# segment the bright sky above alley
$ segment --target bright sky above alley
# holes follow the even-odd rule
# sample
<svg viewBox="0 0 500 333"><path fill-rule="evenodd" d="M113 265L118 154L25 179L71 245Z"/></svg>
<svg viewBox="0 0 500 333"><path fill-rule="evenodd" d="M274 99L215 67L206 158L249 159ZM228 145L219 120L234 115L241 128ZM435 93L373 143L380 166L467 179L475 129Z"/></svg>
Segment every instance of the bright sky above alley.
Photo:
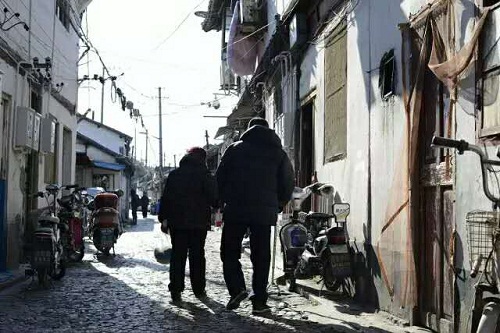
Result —
<svg viewBox="0 0 500 333"><path fill-rule="evenodd" d="M158 136L159 131L158 104L158 87L162 87L163 141L166 158L166 165L174 163L174 153L178 159L188 147L205 144L205 129L209 134L211 143L217 143L213 139L218 127L225 125L225 118L208 118L203 115L229 115L235 100L229 97L220 99L221 107L217 111L200 103L213 101L215 92L219 94L220 34L215 32L205 33L201 28L202 19L194 15L195 10L207 10L208 0L147 0L138 2L134 0L93 0L82 20L84 30L88 28L88 35L93 44L99 51L111 74L116 76L125 73L115 81L128 99L134 102L134 108L138 108L143 116L145 126L151 135L148 156L148 165L158 165L158 140L152 136ZM137 130L137 159L144 158L146 146L145 135L139 133L143 131L140 121L136 124L129 116L128 112L121 111L120 102L112 103L110 81L106 81L104 101L104 123L134 137L134 125ZM101 84L97 81L86 81L81 84L79 92L79 112L83 113L89 108L95 111L95 119L100 121L101 97ZM87 75L102 74L102 66L95 53L91 52L80 61L79 76Z"/></svg>

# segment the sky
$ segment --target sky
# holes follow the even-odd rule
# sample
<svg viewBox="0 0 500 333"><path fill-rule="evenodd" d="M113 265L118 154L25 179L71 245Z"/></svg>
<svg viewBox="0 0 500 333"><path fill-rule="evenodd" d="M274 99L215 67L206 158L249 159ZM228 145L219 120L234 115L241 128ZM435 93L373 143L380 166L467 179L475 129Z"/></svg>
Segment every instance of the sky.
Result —
<svg viewBox="0 0 500 333"><path fill-rule="evenodd" d="M233 96L226 96L219 90L220 82L219 74L220 66L221 32L204 32L201 27L202 19L193 14L195 10L207 11L209 0L144 0L139 2L132 0L93 0L83 17L82 25L92 43L98 50L111 75L125 74L116 80L116 85L143 115L144 124L150 134L148 154L148 165L159 166L159 139L159 112L158 87L162 87L162 118L163 148L167 165L174 165L174 154L177 163L188 147L205 145L205 130L208 130L209 141L212 145L222 141L213 139L217 129L226 124L226 118L214 118L205 116L228 116L238 99ZM106 81L104 96L104 124L137 138L137 159L145 159L146 142L141 125L130 118L128 110L122 112L120 103L112 101L110 81ZM101 83L91 80L82 83L79 90L78 111L83 114L88 108L94 110L95 120L100 121L101 99ZM80 61L79 76L97 74L102 75L102 66L94 51ZM201 104L215 100L214 93L221 94L216 96L222 106L217 110Z"/></svg>

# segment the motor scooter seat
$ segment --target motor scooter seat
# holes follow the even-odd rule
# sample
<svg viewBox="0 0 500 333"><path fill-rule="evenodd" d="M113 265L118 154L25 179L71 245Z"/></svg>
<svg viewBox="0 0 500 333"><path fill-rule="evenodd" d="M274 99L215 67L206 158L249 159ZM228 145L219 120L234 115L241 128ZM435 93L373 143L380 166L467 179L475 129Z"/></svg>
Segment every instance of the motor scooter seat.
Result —
<svg viewBox="0 0 500 333"><path fill-rule="evenodd" d="M53 229L48 227L40 227L35 230L35 234L51 234L53 233Z"/></svg>
<svg viewBox="0 0 500 333"><path fill-rule="evenodd" d="M334 217L333 215L325 213L317 212L311 212L307 214L306 219L308 220L317 219L322 220L326 220Z"/></svg>
<svg viewBox="0 0 500 333"><path fill-rule="evenodd" d="M41 222L46 222L54 224L58 224L60 221L58 217L52 216L42 216L38 219L40 223Z"/></svg>

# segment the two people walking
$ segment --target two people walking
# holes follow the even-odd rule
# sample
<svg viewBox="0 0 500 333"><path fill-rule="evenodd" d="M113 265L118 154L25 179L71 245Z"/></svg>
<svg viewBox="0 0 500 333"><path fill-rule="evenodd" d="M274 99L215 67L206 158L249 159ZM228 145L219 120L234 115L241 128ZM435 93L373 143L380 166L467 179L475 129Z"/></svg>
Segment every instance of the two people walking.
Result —
<svg viewBox="0 0 500 333"><path fill-rule="evenodd" d="M135 226L137 223L137 211L139 206L142 206L141 207L143 218L146 218L147 216L148 207L149 203L149 199L147 196L146 192L143 192L143 194L142 198L139 197L135 189L131 189L130 193L131 195L131 201L130 199L132 213L133 223Z"/></svg>
<svg viewBox="0 0 500 333"><path fill-rule="evenodd" d="M205 296L205 269L204 246L207 231L210 226L210 207L220 203L223 210L224 224L221 243L221 257L224 277L230 298L226 308L230 310L238 308L241 302L248 297L245 281L240 262L242 241L246 232L250 229L250 247L253 270L252 284L253 294L251 298L254 314L262 314L270 311L267 301L267 288L271 257L271 227L276 225L277 215L289 200L294 187L293 169L290 161L282 148L280 139L263 118L252 118L249 123L247 131L241 135L241 139L228 147L223 156L216 174L216 183L206 167L206 152L200 148L194 148L183 157L179 168L170 173L162 196L159 217L160 222L166 220L162 226L163 230L172 233L172 252L169 288L173 301L179 301L184 287L184 271L188 248L189 250L191 285L196 296Z"/></svg>

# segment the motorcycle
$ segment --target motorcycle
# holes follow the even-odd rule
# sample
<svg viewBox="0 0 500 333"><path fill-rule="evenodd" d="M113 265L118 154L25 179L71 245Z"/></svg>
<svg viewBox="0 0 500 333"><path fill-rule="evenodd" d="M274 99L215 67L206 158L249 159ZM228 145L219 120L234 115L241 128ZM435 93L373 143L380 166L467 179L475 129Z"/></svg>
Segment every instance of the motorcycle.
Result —
<svg viewBox="0 0 500 333"><path fill-rule="evenodd" d="M59 222L60 220L56 215L56 198L62 187L52 184L46 187L45 192L39 192L34 196L46 199L48 206L37 219L37 225L34 232L33 245L30 255L30 268L25 270L25 275L29 276L33 276L37 275L39 284L44 285L50 276L53 280L59 280L65 275L66 267L66 259L61 234L67 232L67 224ZM76 185L70 185L63 188L68 189L77 187ZM53 198L52 203L48 202L51 195Z"/></svg>
<svg viewBox="0 0 500 333"><path fill-rule="evenodd" d="M93 201L89 202L89 208L93 211L92 213L90 231L94 245L99 251L109 256L111 248L115 255L115 250L114 246L121 233L120 215L118 209L118 202L123 193L122 189L117 191L100 193L95 196Z"/></svg>
<svg viewBox="0 0 500 333"><path fill-rule="evenodd" d="M289 290L293 292L296 288L296 279L309 279L316 275L320 275L327 289L334 291L345 284L346 278L351 276L352 255L349 245L346 225L346 219L349 213L349 204L339 203L333 205L333 214L315 212L305 213L301 211L301 204L313 193L324 196L332 195L333 187L329 184L315 183L302 189L296 187L292 195L293 207L293 215L291 220L280 229L280 240L282 248L284 262L285 280L289 280ZM331 226L330 221L335 218L335 225Z"/></svg>
<svg viewBox="0 0 500 333"><path fill-rule="evenodd" d="M66 232L62 234L62 239L67 258L73 262L79 262L84 258L85 246L83 239L84 235L84 204L82 194L83 188L76 189L70 194L63 196L57 200L59 204L60 208L58 215L62 223L65 223L68 227Z"/></svg>

